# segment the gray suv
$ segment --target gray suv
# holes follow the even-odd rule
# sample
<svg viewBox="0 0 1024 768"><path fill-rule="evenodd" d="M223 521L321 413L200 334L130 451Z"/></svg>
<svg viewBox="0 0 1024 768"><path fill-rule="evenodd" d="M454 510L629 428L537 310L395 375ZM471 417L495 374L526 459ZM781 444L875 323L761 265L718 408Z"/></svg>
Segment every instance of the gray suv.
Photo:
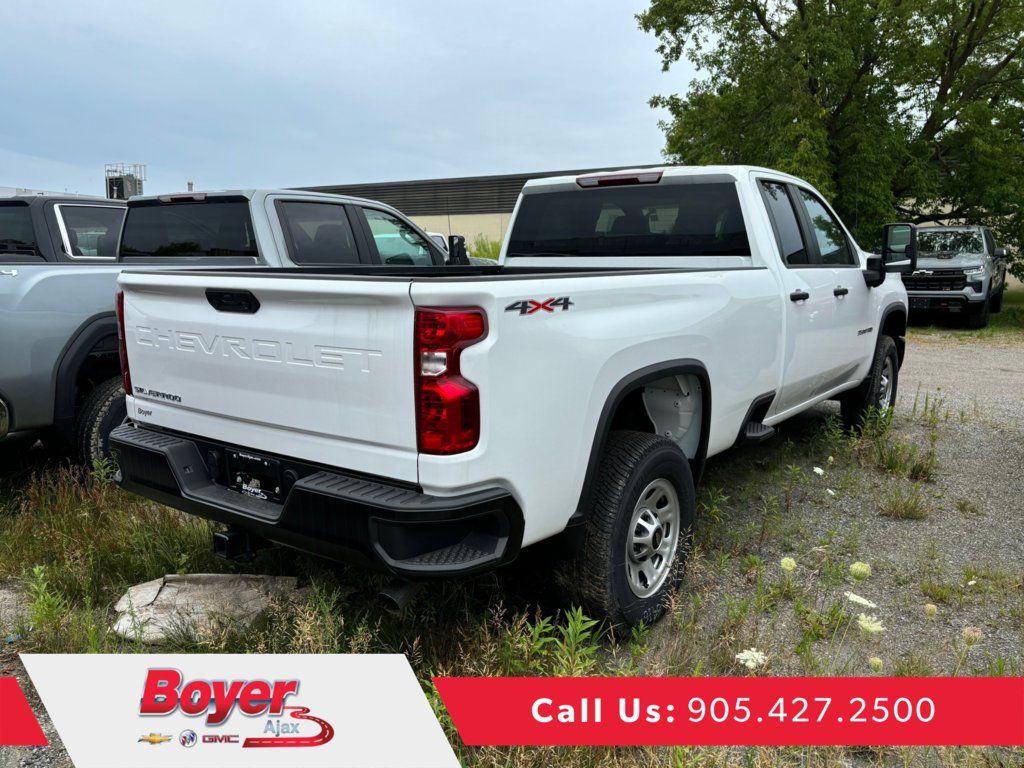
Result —
<svg viewBox="0 0 1024 768"><path fill-rule="evenodd" d="M1000 312L1006 283L1006 250L996 246L991 230L982 226L945 226L941 227L923 227L918 230L918 257L916 271L902 276L909 297L911 317L933 311L963 316L970 328L984 328L988 323L990 312Z"/></svg>

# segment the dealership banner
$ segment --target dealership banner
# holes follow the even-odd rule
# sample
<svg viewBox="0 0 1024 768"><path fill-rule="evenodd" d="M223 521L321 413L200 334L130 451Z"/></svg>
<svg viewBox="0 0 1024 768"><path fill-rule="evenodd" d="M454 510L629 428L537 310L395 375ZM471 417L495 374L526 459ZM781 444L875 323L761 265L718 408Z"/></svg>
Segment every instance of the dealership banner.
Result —
<svg viewBox="0 0 1024 768"><path fill-rule="evenodd" d="M20 656L76 768L177 768L210 768L295 766L334 768L379 766L455 768L459 764L405 656L399 655L232 655L225 654L107 655L25 655ZM15 740L11 744L34 743Z"/></svg>
<svg viewBox="0 0 1024 768"><path fill-rule="evenodd" d="M464 743L468 745L945 745L1024 746L1024 678L744 678L437 678L434 682Z"/></svg>
<svg viewBox="0 0 1024 768"><path fill-rule="evenodd" d="M17 680L10 677L0 677L0 746L44 746L48 743Z"/></svg>

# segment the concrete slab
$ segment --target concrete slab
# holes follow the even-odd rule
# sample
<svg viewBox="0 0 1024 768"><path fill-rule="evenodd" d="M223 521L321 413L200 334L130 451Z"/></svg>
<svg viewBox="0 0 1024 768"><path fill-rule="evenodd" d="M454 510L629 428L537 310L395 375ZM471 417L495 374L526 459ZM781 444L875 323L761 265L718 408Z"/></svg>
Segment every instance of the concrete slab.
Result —
<svg viewBox="0 0 1024 768"><path fill-rule="evenodd" d="M153 643L163 642L172 636L184 633L200 637L227 623L243 628L248 626L276 600L293 600L304 595L305 590L297 590L297 578L255 575L207 574L169 575L131 587L115 606L118 616L112 629L115 633L127 639Z"/></svg>

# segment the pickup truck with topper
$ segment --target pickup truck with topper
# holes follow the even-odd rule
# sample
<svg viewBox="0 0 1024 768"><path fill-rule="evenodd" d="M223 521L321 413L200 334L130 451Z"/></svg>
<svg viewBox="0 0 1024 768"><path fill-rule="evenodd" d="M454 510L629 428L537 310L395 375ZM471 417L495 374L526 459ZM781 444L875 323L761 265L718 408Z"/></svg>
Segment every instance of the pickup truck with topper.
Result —
<svg viewBox="0 0 1024 768"><path fill-rule="evenodd" d="M449 255L398 211L373 201L305 192L245 192L226 194L192 194L137 197L125 202L80 196L26 195L0 199L0 440L15 432L42 438L49 449L68 450L88 466L108 456L108 433L125 419L114 307L117 276L126 265L160 265L160 269L202 266L248 267L335 266L353 263L406 266L443 264ZM455 262L465 258L463 239L455 238Z"/></svg>
<svg viewBox="0 0 1024 768"><path fill-rule="evenodd" d="M127 271L120 276L121 350L129 420L112 434L122 487L229 527L213 536L216 552L242 558L270 542L380 569L407 583L476 573L512 562L524 547L549 542L552 579L594 616L627 625L658 619L667 592L677 583L695 514L694 488L706 459L742 441L768 438L778 423L826 399L838 399L845 422L853 428L872 410L893 405L903 353L908 301L899 273L913 268L916 228L888 224L881 256L863 252L819 193L798 178L762 168L725 166L649 169L532 180L522 189L497 266L402 269Z"/></svg>

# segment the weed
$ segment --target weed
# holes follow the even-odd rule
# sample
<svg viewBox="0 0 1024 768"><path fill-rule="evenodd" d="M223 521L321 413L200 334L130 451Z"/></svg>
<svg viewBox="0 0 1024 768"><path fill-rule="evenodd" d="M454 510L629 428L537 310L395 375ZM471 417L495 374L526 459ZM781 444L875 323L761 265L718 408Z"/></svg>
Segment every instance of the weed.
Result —
<svg viewBox="0 0 1024 768"><path fill-rule="evenodd" d="M32 568L28 583L28 589L30 600L28 607L28 612L32 630L42 634L55 634L59 632L68 607L66 600L54 591L47 575L46 566L38 565Z"/></svg>
<svg viewBox="0 0 1024 768"><path fill-rule="evenodd" d="M601 632L597 628L598 622L585 616L581 608L577 607L566 613L566 622L558 627L558 636L551 652L553 663L552 673L557 676L584 676L592 673L597 664L595 656L600 647L599 643Z"/></svg>
<svg viewBox="0 0 1024 768"><path fill-rule="evenodd" d="M956 586L949 584L928 579L920 582L920 588L923 595L935 603L951 603L956 596L957 590Z"/></svg>
<svg viewBox="0 0 1024 768"><path fill-rule="evenodd" d="M964 498L958 498L955 502L955 509L962 514L970 515L974 516L982 514L976 504L971 500Z"/></svg>
<svg viewBox="0 0 1024 768"><path fill-rule="evenodd" d="M17 577L38 565L46 566L46 582L54 592L77 604L87 598L95 605L103 605L117 598L127 585L145 581L186 568L201 571L221 571L225 566L213 557L210 540L214 524L155 504L122 491L110 483L102 464L89 475L64 467L31 479L24 492L5 505L5 535L0 538L0 577Z"/></svg>
<svg viewBox="0 0 1024 768"><path fill-rule="evenodd" d="M938 674L932 662L932 654L926 652L912 651L899 659L893 667L892 674L897 677L933 677Z"/></svg>
<svg viewBox="0 0 1024 768"><path fill-rule="evenodd" d="M920 485L916 483L912 490L906 494L899 486L895 487L881 505L880 512L881 516L904 520L922 520L927 518L929 513L921 492Z"/></svg>

